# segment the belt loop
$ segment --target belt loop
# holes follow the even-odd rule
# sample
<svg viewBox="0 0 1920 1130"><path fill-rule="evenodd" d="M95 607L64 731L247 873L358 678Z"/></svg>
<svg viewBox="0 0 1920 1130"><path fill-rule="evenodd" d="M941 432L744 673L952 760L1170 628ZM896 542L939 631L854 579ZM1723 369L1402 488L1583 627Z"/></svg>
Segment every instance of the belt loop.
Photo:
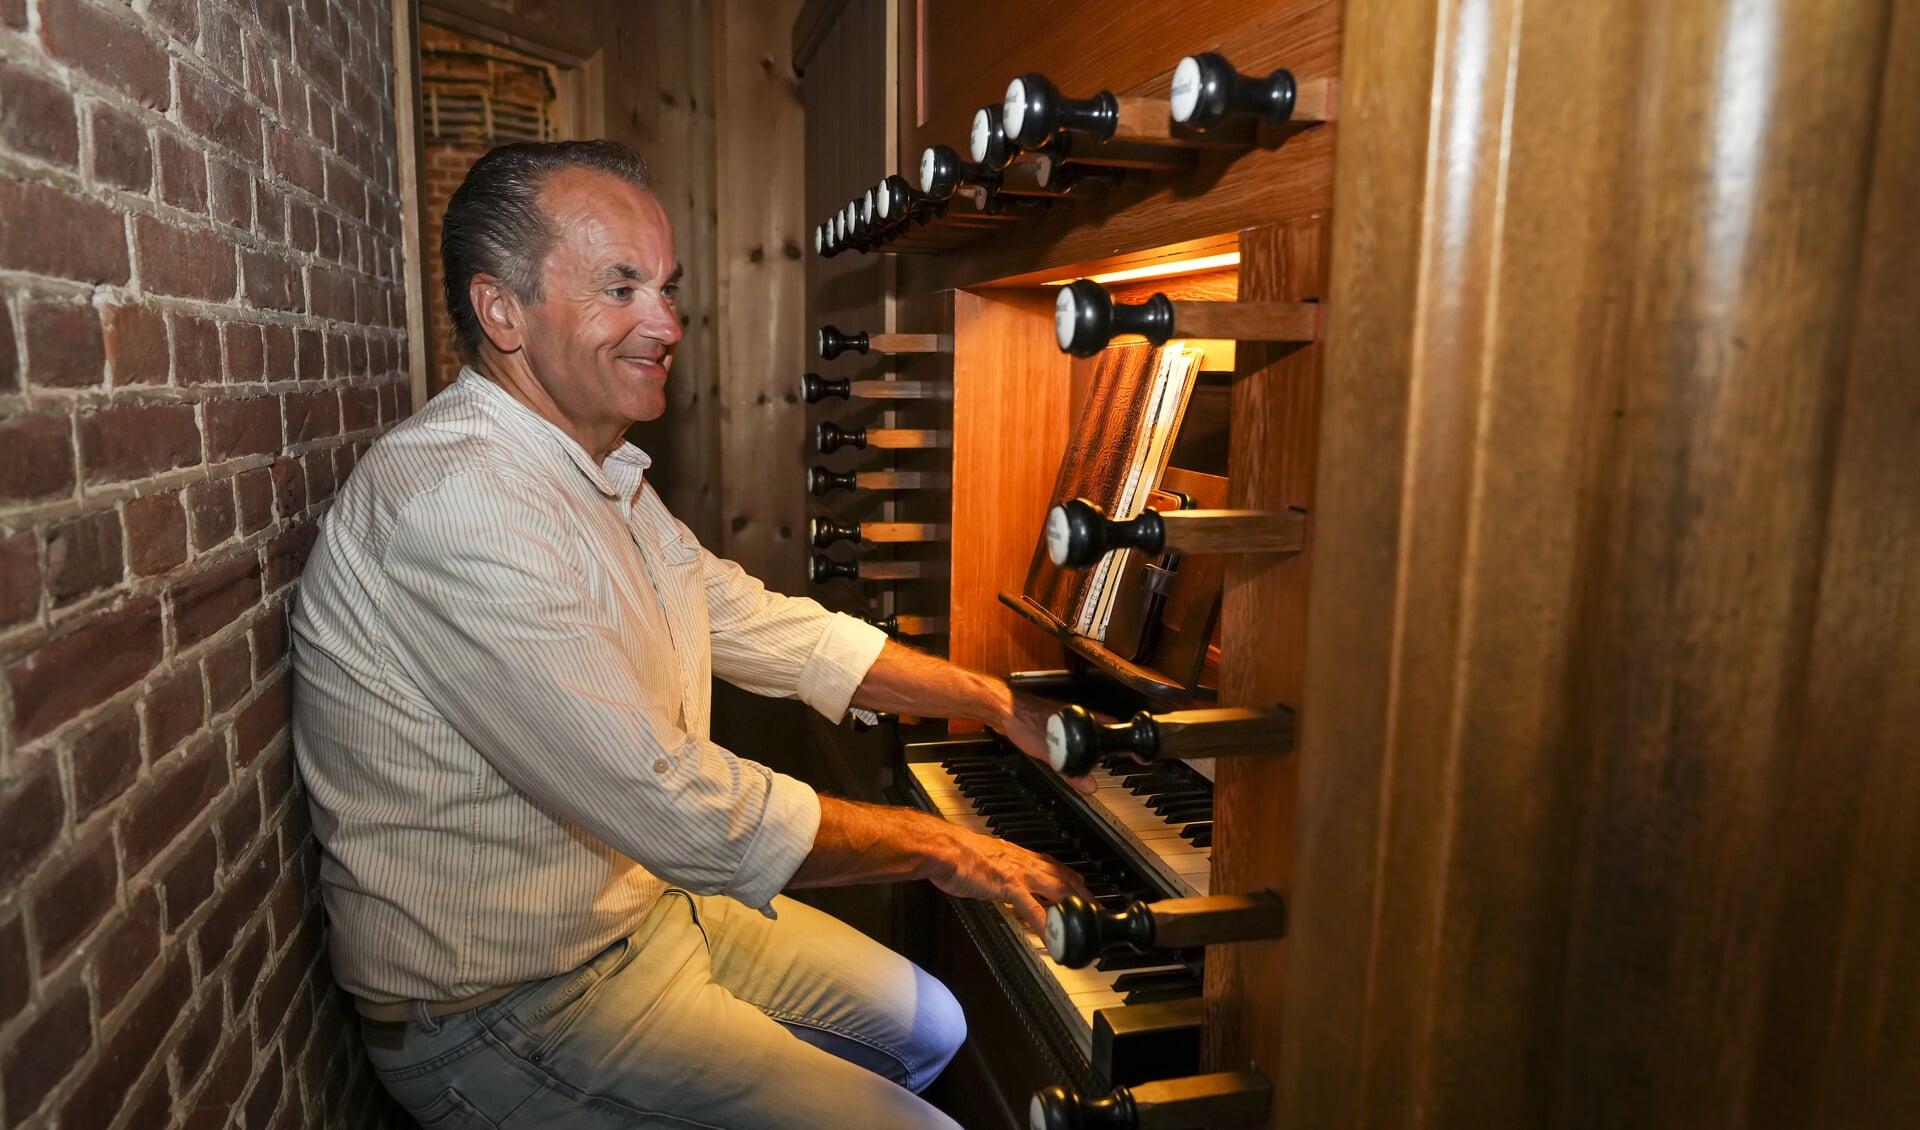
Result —
<svg viewBox="0 0 1920 1130"><path fill-rule="evenodd" d="M427 1003L423 1000L416 999L409 1002L412 1013L412 1021L421 1027L426 1034L437 1034L440 1029L440 1022L432 1016L428 1009Z"/></svg>

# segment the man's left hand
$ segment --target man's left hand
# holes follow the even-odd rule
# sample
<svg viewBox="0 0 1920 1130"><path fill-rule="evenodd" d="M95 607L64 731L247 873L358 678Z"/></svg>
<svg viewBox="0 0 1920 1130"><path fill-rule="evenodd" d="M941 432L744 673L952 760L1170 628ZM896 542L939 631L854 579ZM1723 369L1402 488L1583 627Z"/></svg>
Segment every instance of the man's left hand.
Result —
<svg viewBox="0 0 1920 1130"><path fill-rule="evenodd" d="M1048 719L1060 709L1060 704L1015 690L1011 692L1011 701L995 728L1026 754L1051 768L1046 746L1046 727ZM1063 777L1077 791L1084 795L1096 792L1097 785L1090 776Z"/></svg>

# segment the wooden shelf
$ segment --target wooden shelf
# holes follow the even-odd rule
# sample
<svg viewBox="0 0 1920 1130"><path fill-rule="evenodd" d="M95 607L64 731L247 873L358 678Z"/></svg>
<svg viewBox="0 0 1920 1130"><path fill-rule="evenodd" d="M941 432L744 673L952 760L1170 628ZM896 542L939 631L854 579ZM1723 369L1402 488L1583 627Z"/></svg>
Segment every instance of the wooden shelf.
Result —
<svg viewBox="0 0 1920 1130"><path fill-rule="evenodd" d="M1126 660L1097 641L1077 634L1061 624L1044 608L1023 595L1001 592L998 599L1075 654L1091 663L1120 684L1159 705L1186 705L1198 701L1213 701L1217 696L1211 688L1188 688L1151 669Z"/></svg>

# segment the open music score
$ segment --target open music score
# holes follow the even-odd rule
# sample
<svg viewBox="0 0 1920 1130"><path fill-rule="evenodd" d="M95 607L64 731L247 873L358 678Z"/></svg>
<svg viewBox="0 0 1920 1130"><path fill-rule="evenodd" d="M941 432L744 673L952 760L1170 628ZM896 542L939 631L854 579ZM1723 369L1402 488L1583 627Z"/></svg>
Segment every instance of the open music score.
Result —
<svg viewBox="0 0 1920 1130"><path fill-rule="evenodd" d="M1201 1130L1265 1122L1272 1110L1272 1086L1258 1070L1244 1070L1160 1080L1116 1088L1102 1096L1084 1096L1073 1089L1057 1086L1036 1091L1029 1106L1029 1130Z"/></svg>
<svg viewBox="0 0 1920 1130"><path fill-rule="evenodd" d="M1131 548L1152 556L1169 548L1192 553L1297 553L1304 547L1305 515L1303 511L1171 510L1163 513L1150 508L1131 520L1110 520L1099 506L1080 498L1050 508L1044 530L1049 557L1057 565L1073 568L1090 567L1113 549Z"/></svg>
<svg viewBox="0 0 1920 1130"><path fill-rule="evenodd" d="M801 390L804 401L809 404L816 404L828 398L875 400L900 399L935 399L942 389L931 382L911 381L830 379L809 371L801 377Z"/></svg>
<svg viewBox="0 0 1920 1130"><path fill-rule="evenodd" d="M819 357L829 360L836 358L843 352L893 354L923 354L951 352L952 344L950 336L939 334L843 332L831 325L819 327L816 340Z"/></svg>
<svg viewBox="0 0 1920 1130"><path fill-rule="evenodd" d="M1148 902L1137 899L1110 911L1075 894L1047 909L1044 940L1049 954L1059 965L1081 969L1109 951L1124 949L1140 951L1173 950L1234 942L1279 938L1284 935L1286 920L1285 901L1271 890L1242 895L1213 895Z"/></svg>
<svg viewBox="0 0 1920 1130"><path fill-rule="evenodd" d="M1158 346L1175 337L1306 343L1317 340L1322 334L1322 306L1315 302L1232 302L1176 301L1157 293L1141 304L1116 304L1107 288L1087 279L1078 279L1059 290L1055 305L1055 334L1060 349L1078 357L1093 357L1119 336L1135 334Z"/></svg>
<svg viewBox="0 0 1920 1130"><path fill-rule="evenodd" d="M949 630L949 618L941 616L921 616L895 613L884 617L860 617L866 622L880 629L890 636L925 636L946 634Z"/></svg>
<svg viewBox="0 0 1920 1130"><path fill-rule="evenodd" d="M880 543L916 543L948 541L951 527L947 524L903 522L856 522L841 524L826 518L809 518L808 540L811 547L824 549L840 541Z"/></svg>
<svg viewBox="0 0 1920 1130"><path fill-rule="evenodd" d="M829 454L843 447L890 449L928 449L949 447L951 443L951 432L942 430L887 429L858 428L844 431L830 422L822 422L816 426L815 449L822 454Z"/></svg>
<svg viewBox="0 0 1920 1130"><path fill-rule="evenodd" d="M1082 706L1070 705L1049 718L1046 728L1046 743L1050 764L1065 776L1081 776L1091 771L1104 756L1127 752L1145 760L1286 754L1294 748L1295 720L1291 709L1205 708L1155 714L1142 710L1126 722L1104 724Z"/></svg>
<svg viewBox="0 0 1920 1130"><path fill-rule="evenodd" d="M817 554L810 557L808 570L809 580L816 583L824 583L833 579L845 579L883 581L920 579L925 573L923 563L907 561L837 561Z"/></svg>
<svg viewBox="0 0 1920 1130"><path fill-rule="evenodd" d="M1206 53L1182 58L1175 68L1167 109L1171 123L1206 132L1236 118L1250 118L1273 127L1292 122L1316 125L1333 119L1334 85L1328 78L1298 80L1289 69L1277 69L1264 78L1241 74L1220 54Z"/></svg>
<svg viewBox="0 0 1920 1130"><path fill-rule="evenodd" d="M807 470L807 490L810 495L821 496L835 490L905 491L923 489L943 489L951 486L951 476L943 472L868 471L836 473L823 466L813 465Z"/></svg>

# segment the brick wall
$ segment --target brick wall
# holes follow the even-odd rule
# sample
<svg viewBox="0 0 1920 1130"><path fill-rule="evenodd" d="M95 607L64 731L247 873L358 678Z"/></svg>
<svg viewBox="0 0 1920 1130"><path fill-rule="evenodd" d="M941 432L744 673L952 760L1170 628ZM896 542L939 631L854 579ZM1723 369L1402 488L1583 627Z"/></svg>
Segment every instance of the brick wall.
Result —
<svg viewBox="0 0 1920 1130"><path fill-rule="evenodd" d="M0 0L0 1125L14 1127L371 1126L389 1118L327 972L310 828L288 749L286 605L320 512L369 442L406 410L388 9L369 0L233 3L222 0Z"/></svg>

